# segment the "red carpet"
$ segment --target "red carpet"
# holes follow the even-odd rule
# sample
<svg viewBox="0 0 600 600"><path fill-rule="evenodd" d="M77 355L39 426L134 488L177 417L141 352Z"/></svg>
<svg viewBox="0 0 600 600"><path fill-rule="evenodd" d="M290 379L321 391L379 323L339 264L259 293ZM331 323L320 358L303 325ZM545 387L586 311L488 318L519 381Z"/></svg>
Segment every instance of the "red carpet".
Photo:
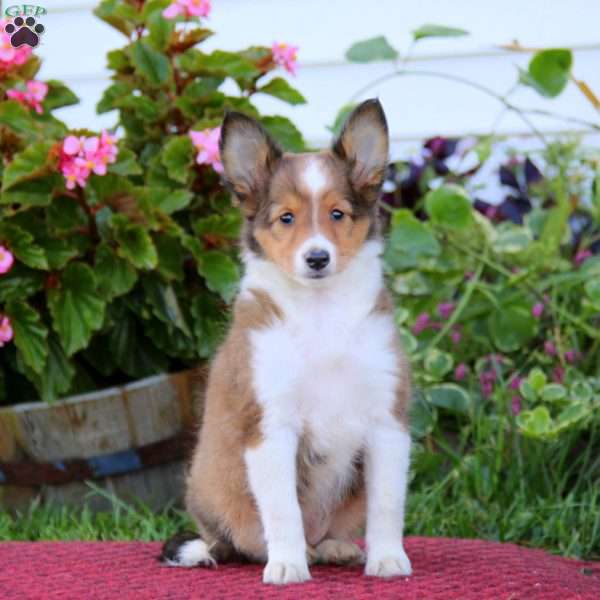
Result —
<svg viewBox="0 0 600 600"><path fill-rule="evenodd" d="M458 540L438 538L407 538L405 546L413 564L414 576L386 582L363 576L360 568L318 567L312 569L313 580L309 583L279 588L261 585L261 566L221 566L214 570L195 569L189 570L164 567L155 561L160 544L131 542L76 542L0 543L0 600L82 600L109 599L113 600L220 599L252 600L266 598L305 600L316 599L441 600L600 600L600 563L585 563L568 560L509 544L501 544L472 540Z"/></svg>

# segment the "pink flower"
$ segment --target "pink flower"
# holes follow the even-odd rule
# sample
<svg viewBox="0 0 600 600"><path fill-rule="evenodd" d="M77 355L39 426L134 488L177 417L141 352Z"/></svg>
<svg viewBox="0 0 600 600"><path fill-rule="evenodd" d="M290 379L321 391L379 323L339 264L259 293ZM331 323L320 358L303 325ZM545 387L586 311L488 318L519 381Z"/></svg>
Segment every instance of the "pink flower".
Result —
<svg viewBox="0 0 600 600"><path fill-rule="evenodd" d="M86 186L87 180L90 174L89 170L84 168L72 161L63 165L61 168L61 172L65 178L67 189L73 190L78 185L82 188Z"/></svg>
<svg viewBox="0 0 600 600"><path fill-rule="evenodd" d="M454 310L455 308L455 304L451 302L440 303L437 307L437 311L442 319L448 319Z"/></svg>
<svg viewBox="0 0 600 600"><path fill-rule="evenodd" d="M10 320L7 316L0 315L0 347L4 346L4 344L10 341L13 337L13 331Z"/></svg>
<svg viewBox="0 0 600 600"><path fill-rule="evenodd" d="M418 335L428 327L430 322L430 317L428 313L420 313L417 317L413 326L412 331L415 335Z"/></svg>
<svg viewBox="0 0 600 600"><path fill-rule="evenodd" d="M297 53L299 48L296 46L292 46L282 42L274 42L272 46L272 53L274 62L285 68L291 75L296 75L297 67Z"/></svg>
<svg viewBox="0 0 600 600"><path fill-rule="evenodd" d="M512 397L511 402L511 407L513 415L517 415L521 412L522 408L522 401L520 396L517 395Z"/></svg>
<svg viewBox="0 0 600 600"><path fill-rule="evenodd" d="M99 151L102 156L107 163L114 163L116 159L118 153L117 140L116 136L111 136L108 132L104 130L101 134L99 142Z"/></svg>
<svg viewBox="0 0 600 600"><path fill-rule="evenodd" d="M460 343L462 336L461 332L457 329L453 329L450 335L452 341L455 345Z"/></svg>
<svg viewBox="0 0 600 600"><path fill-rule="evenodd" d="M67 189L73 189L78 185L84 188L88 178L93 172L97 175L106 175L108 164L115 162L118 151L116 143L116 138L104 130L100 136L80 137L69 135L63 140L60 168L65 178Z"/></svg>
<svg viewBox="0 0 600 600"><path fill-rule="evenodd" d="M562 384L564 381L565 374L565 370L562 366L558 365L553 369L552 375L552 379L554 383L557 383Z"/></svg>
<svg viewBox="0 0 600 600"><path fill-rule="evenodd" d="M492 395L493 391L493 383L491 382L487 381L482 383L481 384L481 392L484 398L488 398Z"/></svg>
<svg viewBox="0 0 600 600"><path fill-rule="evenodd" d="M588 249L584 249L586 250L579 250L576 254L574 258L574 262L577 267L581 266L585 261L593 255L591 251Z"/></svg>
<svg viewBox="0 0 600 600"><path fill-rule="evenodd" d="M554 356L557 354L557 350L555 344L550 340L548 340L544 342L544 352L549 356Z"/></svg>
<svg viewBox="0 0 600 600"><path fill-rule="evenodd" d="M12 268L14 261L14 257L12 253L4 246L0 245L0 274L4 274L8 272Z"/></svg>
<svg viewBox="0 0 600 600"><path fill-rule="evenodd" d="M86 138L78 138L73 135L68 135L64 140L62 149L64 153L68 155L73 156L77 155L83 148L83 140Z"/></svg>
<svg viewBox="0 0 600 600"><path fill-rule="evenodd" d="M534 318L539 319L542 315L544 311L545 306L543 303L539 302L532 307L532 314Z"/></svg>
<svg viewBox="0 0 600 600"><path fill-rule="evenodd" d="M509 387L514 390L518 390L523 379L516 375L515 376L514 375L510 381L509 386Z"/></svg>
<svg viewBox="0 0 600 600"><path fill-rule="evenodd" d="M566 351L564 354L565 359L568 363L573 364L578 360L579 356L579 352L573 349Z"/></svg>
<svg viewBox="0 0 600 600"><path fill-rule="evenodd" d="M46 97L48 90L47 84L41 81L31 80L26 83L26 90L24 91L15 88L7 90L6 94L9 99L12 99L30 108L32 108L39 114L43 114L43 108L41 103Z"/></svg>
<svg viewBox="0 0 600 600"><path fill-rule="evenodd" d="M456 368L454 372L455 379L458 381L462 381L466 376L468 372L468 368L465 363L460 363Z"/></svg>
<svg viewBox="0 0 600 600"><path fill-rule="evenodd" d="M202 131L196 131L190 130L189 134L193 144L198 152L196 159L196 164L210 164L216 172L223 173L223 166L220 159L219 144L221 129L222 128L218 127L213 129L206 129Z"/></svg>
<svg viewBox="0 0 600 600"><path fill-rule="evenodd" d="M162 16L168 19L173 19L181 15L186 18L193 17L208 17L211 11L211 0L175 0L163 11Z"/></svg>
<svg viewBox="0 0 600 600"><path fill-rule="evenodd" d="M5 19L0 19L0 70L7 71L17 66L23 65L28 60L32 53L32 48L25 44L17 48L13 47L10 40L11 36L4 31L4 26L9 22Z"/></svg>

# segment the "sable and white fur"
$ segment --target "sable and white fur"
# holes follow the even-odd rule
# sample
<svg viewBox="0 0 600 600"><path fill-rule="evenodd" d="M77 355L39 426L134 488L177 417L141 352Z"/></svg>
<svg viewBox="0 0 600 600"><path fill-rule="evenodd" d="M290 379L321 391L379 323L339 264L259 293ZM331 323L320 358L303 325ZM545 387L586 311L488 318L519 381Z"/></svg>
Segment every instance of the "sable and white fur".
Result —
<svg viewBox="0 0 600 600"><path fill-rule="evenodd" d="M234 309L232 326L213 363L208 382L203 424L187 481L187 507L198 526L199 534L172 539L163 549L163 561L183 566L210 565L220 561L245 559L266 562L262 581L276 585L310 580L309 562L330 562L348 564L366 562L365 574L385 577L411 574L411 567L402 542L410 442L407 417L410 392L409 370L396 337L391 304L384 285L375 205L388 155L387 125L379 101L373 100L361 104L350 117L331 151L296 155L282 153L257 122L236 112L226 115L222 130L221 153L227 182L239 201L246 220L243 242L245 271ZM366 523L366 556L352 541Z"/></svg>

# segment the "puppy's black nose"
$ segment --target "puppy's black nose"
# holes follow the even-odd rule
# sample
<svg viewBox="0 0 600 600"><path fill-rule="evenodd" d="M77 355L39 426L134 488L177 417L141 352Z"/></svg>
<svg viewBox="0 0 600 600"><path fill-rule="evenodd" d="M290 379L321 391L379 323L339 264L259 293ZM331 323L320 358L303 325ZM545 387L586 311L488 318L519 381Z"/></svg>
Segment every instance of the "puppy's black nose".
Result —
<svg viewBox="0 0 600 600"><path fill-rule="evenodd" d="M316 271L320 271L328 265L330 261L329 253L325 250L312 250L307 253L305 260L310 268Z"/></svg>

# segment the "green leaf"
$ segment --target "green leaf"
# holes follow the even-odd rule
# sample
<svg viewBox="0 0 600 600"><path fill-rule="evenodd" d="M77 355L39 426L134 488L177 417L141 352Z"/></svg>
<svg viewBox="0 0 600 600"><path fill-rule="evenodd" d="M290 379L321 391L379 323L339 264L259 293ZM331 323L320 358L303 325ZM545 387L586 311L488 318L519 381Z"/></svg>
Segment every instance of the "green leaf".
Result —
<svg viewBox="0 0 600 600"><path fill-rule="evenodd" d="M97 112L101 114L115 109L119 107L119 100L129 97L133 90L131 83L123 81L117 81L105 89L101 98L96 107Z"/></svg>
<svg viewBox="0 0 600 600"><path fill-rule="evenodd" d="M531 385L528 380L522 380L519 386L519 391L524 398L530 402L535 402L537 398L536 392Z"/></svg>
<svg viewBox="0 0 600 600"><path fill-rule="evenodd" d="M516 421L523 434L529 437L536 438L543 438L547 436L551 433L552 425L552 421L548 409L544 406L539 406L533 410L522 411L517 417Z"/></svg>
<svg viewBox="0 0 600 600"><path fill-rule="evenodd" d="M38 374L44 369L48 352L48 346L47 342L48 330L41 321L40 316L29 304L19 299L12 299L6 304L5 313L9 316L14 333L14 342L21 354L26 365Z"/></svg>
<svg viewBox="0 0 600 600"><path fill-rule="evenodd" d="M349 61L362 63L369 62L387 60L395 60L398 56L398 52L392 47L384 36L378 36L369 39L354 43L346 52L345 56Z"/></svg>
<svg viewBox="0 0 600 600"><path fill-rule="evenodd" d="M138 163L135 153L127 148L120 147L118 153L116 162L109 165L107 170L111 173L122 176L133 175L137 175L142 173L142 169Z"/></svg>
<svg viewBox="0 0 600 600"><path fill-rule="evenodd" d="M162 51L167 49L173 32L175 28L175 20L167 19L162 16L162 12L164 9L164 3L146 3L144 8L146 16L146 20L149 32L148 38L150 42L157 50ZM148 6L153 4L156 6Z"/></svg>
<svg viewBox="0 0 600 600"><path fill-rule="evenodd" d="M187 207L193 198L193 194L189 191L185 189L178 189L174 190L167 188L157 187L143 189L143 196L144 200L148 205L166 213L171 214L182 209Z"/></svg>
<svg viewBox="0 0 600 600"><path fill-rule="evenodd" d="M94 272L89 266L81 262L71 262L61 274L59 287L48 290L48 306L53 319L53 327L59 335L63 347L68 356L86 347L90 340L93 332L101 327L104 319L105 301L99 297L96 279Z"/></svg>
<svg viewBox="0 0 600 600"><path fill-rule="evenodd" d="M0 204L21 204L25 206L48 206L52 201L54 191L63 185L63 179L61 175L57 173L52 174L28 181L16 184L8 191L2 192L0 199Z"/></svg>
<svg viewBox="0 0 600 600"><path fill-rule="evenodd" d="M420 438L427 436L434 430L437 419L437 412L434 407L426 401L422 393L415 393L413 400L410 405L410 410L409 419L411 432L415 437Z"/></svg>
<svg viewBox="0 0 600 600"><path fill-rule="evenodd" d="M186 183L190 175L194 159L194 150L192 142L188 135L174 136L165 144L162 154L162 163L167 169L168 174L170 178L181 183Z"/></svg>
<svg viewBox="0 0 600 600"><path fill-rule="evenodd" d="M563 409L556 419L556 427L557 431L565 430L585 419L590 414L591 408L587 405L581 402L574 402Z"/></svg>
<svg viewBox="0 0 600 600"><path fill-rule="evenodd" d="M15 101L4 101L0 103L0 125L3 125L20 134L26 135L30 134L32 130L35 130L35 123L33 120L31 112L26 109L23 105Z"/></svg>
<svg viewBox="0 0 600 600"><path fill-rule="evenodd" d="M107 65L109 69L112 69L119 73L127 73L133 68L128 52L127 54L128 46L122 49L118 49L107 52Z"/></svg>
<svg viewBox="0 0 600 600"><path fill-rule="evenodd" d="M113 229L115 239L119 245L117 252L123 258L127 259L135 268L150 270L156 267L158 259L155 247L149 234L142 226L132 223L123 215L113 215L111 218L111 225Z"/></svg>
<svg viewBox="0 0 600 600"><path fill-rule="evenodd" d="M238 239L239 237L242 224L242 218L239 210L231 210L224 214L213 214L196 220L193 225L195 231L198 236L208 235L222 237L228 239Z"/></svg>
<svg viewBox="0 0 600 600"><path fill-rule="evenodd" d="M587 296L593 304L600 307L600 281L596 280L590 280L585 283L584 289Z"/></svg>
<svg viewBox="0 0 600 600"><path fill-rule="evenodd" d="M225 323L224 312L219 304L213 296L206 294L198 294L193 299L191 305L191 312L193 320L193 330L196 341L196 347L199 358L210 358L216 350L220 342L225 331Z"/></svg>
<svg viewBox="0 0 600 600"><path fill-rule="evenodd" d="M546 376L541 369L536 367L529 373L527 380L536 394L539 393L546 384L547 380Z"/></svg>
<svg viewBox="0 0 600 600"><path fill-rule="evenodd" d="M533 237L530 229L524 227L510 226L502 229L498 228L497 232L498 234L492 245L493 250L497 253L504 254L515 254L523 251L527 249L533 240Z"/></svg>
<svg viewBox="0 0 600 600"><path fill-rule="evenodd" d="M431 24L425 24L412 31L414 42L418 41L425 38L436 37L460 37L469 35L469 32L461 28L449 27L443 25Z"/></svg>
<svg viewBox="0 0 600 600"><path fill-rule="evenodd" d="M178 300L172 285L163 283L158 277L151 276L144 276L142 280L145 298L152 308L153 315L162 321L177 328L185 334L190 335L191 333L186 322Z"/></svg>
<svg viewBox="0 0 600 600"><path fill-rule="evenodd" d="M73 258L79 255L80 250L75 240L52 237L48 237L42 242L50 270L56 270L61 269Z"/></svg>
<svg viewBox="0 0 600 600"><path fill-rule="evenodd" d="M419 258L438 256L441 252L440 246L428 225L420 221L408 209L401 209L394 212L392 219L391 230L384 256L387 266L393 270L401 270L417 266Z"/></svg>
<svg viewBox="0 0 600 600"><path fill-rule="evenodd" d="M504 352L513 352L526 346L529 341L534 338L537 333L538 327L538 322L531 314L529 306L522 304L509 304L493 312L489 318L488 323L491 335L494 342L498 349Z"/></svg>
<svg viewBox="0 0 600 600"><path fill-rule="evenodd" d="M580 381L575 382L571 387L570 392L570 396L575 400L586 402L590 401L593 396L593 390L590 384L586 381Z"/></svg>
<svg viewBox="0 0 600 600"><path fill-rule="evenodd" d="M93 11L96 16L118 30L126 36L130 37L135 27L137 14L133 5L117 0L104 0Z"/></svg>
<svg viewBox="0 0 600 600"><path fill-rule="evenodd" d="M161 114L161 109L158 103L152 99L146 96L139 96L127 95L115 100L115 108L131 110L135 115L137 117L143 121L146 121L152 124L160 118Z"/></svg>
<svg viewBox="0 0 600 600"><path fill-rule="evenodd" d="M24 264L17 262L13 266L9 272L2 275L0 286L0 306L13 298L21 301L39 292L43 287L46 274L42 272L28 268Z"/></svg>
<svg viewBox="0 0 600 600"><path fill-rule="evenodd" d="M183 271L183 265L185 257L185 253L183 248L179 239L165 234L158 234L154 236L154 243L157 250L158 258L158 271L167 279L171 279L182 280L184 276Z"/></svg>
<svg viewBox="0 0 600 600"><path fill-rule="evenodd" d="M232 300L237 291L239 279L239 269L237 264L227 255L219 251L213 250L201 253L198 263L198 271L206 280L207 287L211 290L220 294L227 303Z"/></svg>
<svg viewBox="0 0 600 600"><path fill-rule="evenodd" d="M471 401L468 393L461 387L455 384L449 383L433 386L427 389L425 393L428 400L432 405L449 410L452 412L464 414L468 413L471 405Z"/></svg>
<svg viewBox="0 0 600 600"><path fill-rule="evenodd" d="M169 61L165 55L150 46L142 40L138 40L130 46L131 58L134 67L138 74L148 81L151 85L159 87L167 83L172 77L172 70Z"/></svg>
<svg viewBox="0 0 600 600"><path fill-rule="evenodd" d="M398 294L406 296L429 296L432 292L432 288L427 278L421 273L417 271L410 271L410 272L397 275L393 281L393 290Z"/></svg>
<svg viewBox="0 0 600 600"><path fill-rule="evenodd" d="M305 148L305 143L301 133L290 120L284 117L276 116L268 116L261 119L262 124L271 136L281 145L284 150L292 152L302 152Z"/></svg>
<svg viewBox="0 0 600 600"><path fill-rule="evenodd" d="M403 327L400 327L398 331L400 342L402 347L408 355L413 354L418 348L418 341L414 335L410 331Z"/></svg>
<svg viewBox="0 0 600 600"><path fill-rule="evenodd" d="M4 170L2 186L2 190L5 191L16 185L39 177L49 172L49 154L53 144L52 142L39 142L28 146L21 152L17 154Z"/></svg>
<svg viewBox="0 0 600 600"><path fill-rule="evenodd" d="M566 398L566 389L562 384L551 383L546 385L541 389L540 394L541 399L545 401L552 402L563 400Z"/></svg>
<svg viewBox="0 0 600 600"><path fill-rule="evenodd" d="M59 232L69 232L87 226L88 222L87 216L83 210L73 198L63 196L59 196L53 200L51 204L47 207L46 216L48 226Z"/></svg>
<svg viewBox="0 0 600 600"><path fill-rule="evenodd" d="M132 377L143 377L165 371L168 366L167 354L158 351L154 345L143 333L142 329L131 314L124 311L115 322L108 334L108 346L110 351L115 358L120 369Z"/></svg>
<svg viewBox="0 0 600 600"><path fill-rule="evenodd" d="M17 259L26 265L33 268L47 270L49 266L44 250L40 246L35 243L34 238L31 233L12 223L6 221L0 224L0 240L6 243Z"/></svg>
<svg viewBox="0 0 600 600"><path fill-rule="evenodd" d="M463 229L470 226L473 222L472 207L470 199L462 187L452 184L448 184L440 187L427 193L425 200L425 208L434 223L444 226L459 229Z"/></svg>
<svg viewBox="0 0 600 600"><path fill-rule="evenodd" d="M341 130L346 121L357 105L356 103L350 103L342 106L338 112L332 125L328 126L327 129L337 136L341 133Z"/></svg>
<svg viewBox="0 0 600 600"><path fill-rule="evenodd" d="M40 395L40 399L45 402L51 402L55 401L68 392L75 374L75 368L66 356L55 335L50 335L48 339L48 345L49 353L43 370L39 375L33 372L30 377L34 383Z"/></svg>
<svg viewBox="0 0 600 600"><path fill-rule="evenodd" d="M253 63L238 53L215 50L210 54L206 54L196 49L189 49L180 56L180 65L183 70L193 74L204 74L212 76L227 76L237 80L249 80L259 76L261 72Z"/></svg>
<svg viewBox="0 0 600 600"><path fill-rule="evenodd" d="M137 280L137 274L134 268L130 265L128 261L120 257L106 244L100 244L96 250L95 261L95 274L97 278L98 291L103 298L109 300L127 293L132 289Z"/></svg>
<svg viewBox="0 0 600 600"><path fill-rule="evenodd" d="M293 105L302 104L306 103L306 100L302 94L294 88L284 79L280 77L276 77L265 85L257 89L257 92L268 94Z"/></svg>
<svg viewBox="0 0 600 600"><path fill-rule="evenodd" d="M436 348L432 348L426 353L424 361L424 365L427 372L436 379L440 380L453 369L454 361L451 355Z"/></svg>
<svg viewBox="0 0 600 600"><path fill-rule="evenodd" d="M527 72L521 72L520 82L533 88L541 95L545 97L553 98L559 95L565 88L569 80L572 64L572 52L568 49L550 49L536 52L530 61Z"/></svg>
<svg viewBox="0 0 600 600"><path fill-rule="evenodd" d="M62 82L55 80L47 80L48 92L43 102L44 108L47 110L52 110L59 108L76 104L79 102L79 98L66 86Z"/></svg>

